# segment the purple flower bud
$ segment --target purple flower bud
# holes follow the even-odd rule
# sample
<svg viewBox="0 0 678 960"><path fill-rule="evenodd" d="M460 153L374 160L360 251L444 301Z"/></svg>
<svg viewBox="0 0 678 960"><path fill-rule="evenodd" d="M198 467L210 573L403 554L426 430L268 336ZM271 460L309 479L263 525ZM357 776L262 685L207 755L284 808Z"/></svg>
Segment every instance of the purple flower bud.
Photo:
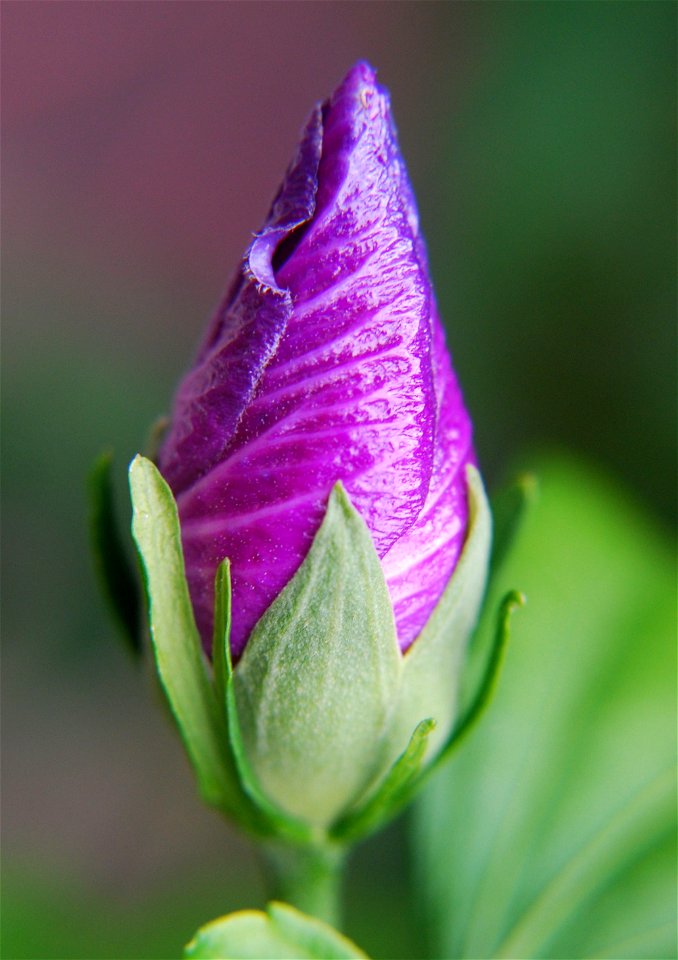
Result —
<svg viewBox="0 0 678 960"><path fill-rule="evenodd" d="M399 149L387 92L377 85L372 67L358 62L328 101L314 110L304 130L298 150L262 229L253 239L233 283L208 330L193 367L180 386L158 463L178 502L188 580L197 619L206 647L211 641L213 582L217 565L225 556L231 559L233 590L232 654L239 657L254 625L300 566L321 523L332 486L340 479L372 534L392 598L400 646L404 652L422 630L455 568L467 530L466 465L474 462L470 421L452 370L436 308L414 199Z"/></svg>

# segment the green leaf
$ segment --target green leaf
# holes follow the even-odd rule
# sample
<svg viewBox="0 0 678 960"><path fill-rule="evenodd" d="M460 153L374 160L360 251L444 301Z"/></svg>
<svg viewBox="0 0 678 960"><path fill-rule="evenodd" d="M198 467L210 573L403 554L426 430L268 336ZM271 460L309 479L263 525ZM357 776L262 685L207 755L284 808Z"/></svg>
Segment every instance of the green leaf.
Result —
<svg viewBox="0 0 678 960"><path fill-rule="evenodd" d="M629 848L643 850L647 843L655 834L657 823L666 822L675 806L675 776L673 770L667 770L644 787L624 806L581 848L541 891L496 950L493 956L507 960L519 956L535 956L544 942L549 940L554 929L566 924L572 914L577 911L606 880L623 870L629 858Z"/></svg>
<svg viewBox="0 0 678 960"><path fill-rule="evenodd" d="M134 510L133 532L145 574L152 642L160 679L198 780L202 795L207 802L231 810L237 810L242 804L241 794L228 754L225 722L210 680L195 621L186 582L176 506L169 487L151 461L137 455L130 467L130 485Z"/></svg>
<svg viewBox="0 0 678 960"><path fill-rule="evenodd" d="M122 540L116 518L112 479L112 454L103 452L93 464L88 479L90 537L96 570L100 585L117 626L132 653L138 656L142 652L141 601L137 575Z"/></svg>
<svg viewBox="0 0 678 960"><path fill-rule="evenodd" d="M368 529L339 484L331 493L325 517L301 568L256 625L234 674L236 701L246 752L259 784L272 801L291 814L323 829L363 793L382 768L385 736L397 698L402 660L397 644L392 607L383 573Z"/></svg>
<svg viewBox="0 0 678 960"><path fill-rule="evenodd" d="M649 521L606 480L572 461L547 460L538 471L541 493L514 548L500 571L489 606L514 582L524 587L529 601L516 623L501 682L481 724L434 777L416 809L418 888L427 909L434 956L549 958L620 957L675 957L675 591L674 561L666 543ZM485 617L479 629L482 646L493 627Z"/></svg>
<svg viewBox="0 0 678 960"><path fill-rule="evenodd" d="M458 695L462 670L469 639L476 625L485 588L491 543L492 518L480 475L472 466L468 470L469 530L463 551L448 586L422 632L403 658L403 676L400 700L394 718L391 734L394 756L398 756L406 746L413 731L421 720L432 716L437 726L426 741L429 756L441 750L450 733L458 708Z"/></svg>
<svg viewBox="0 0 678 960"><path fill-rule="evenodd" d="M310 917L283 903L270 903L265 913L260 911L242 911L218 919L202 927L185 949L184 957L188 960L359 960L367 957L355 945L327 924Z"/></svg>

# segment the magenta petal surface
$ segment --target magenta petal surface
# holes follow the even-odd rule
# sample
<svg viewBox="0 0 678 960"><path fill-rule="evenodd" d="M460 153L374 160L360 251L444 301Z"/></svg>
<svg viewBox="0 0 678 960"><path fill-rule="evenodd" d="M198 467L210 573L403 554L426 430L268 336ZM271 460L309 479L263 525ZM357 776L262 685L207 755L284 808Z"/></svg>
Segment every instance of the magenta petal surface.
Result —
<svg viewBox="0 0 678 960"><path fill-rule="evenodd" d="M393 603L401 649L406 650L420 633L451 577L464 544L468 516L465 467L476 462L472 446L471 422L464 407L461 393L453 373L440 322L434 314L434 372L439 410L434 465L427 499L415 522L383 557L382 563Z"/></svg>
<svg viewBox="0 0 678 960"><path fill-rule="evenodd" d="M298 569L321 522L331 487L340 479L370 529L391 591L401 647L405 650L421 630L453 570L465 536L467 515L464 466L472 461L471 428L450 364L436 310L414 201L398 145L387 96L369 65L358 63L327 102L312 113L298 150L265 224L250 246L231 290L210 327L193 369L180 386L159 463L178 500L189 586L205 645L210 646L213 580L217 564L226 556L231 559L233 584L233 655L239 656L256 621Z"/></svg>

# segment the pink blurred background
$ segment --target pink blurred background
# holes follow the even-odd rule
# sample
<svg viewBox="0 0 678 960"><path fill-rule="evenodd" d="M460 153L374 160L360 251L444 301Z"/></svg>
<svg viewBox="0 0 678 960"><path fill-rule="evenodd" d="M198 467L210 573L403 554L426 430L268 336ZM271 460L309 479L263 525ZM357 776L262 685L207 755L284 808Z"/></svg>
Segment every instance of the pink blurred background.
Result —
<svg viewBox="0 0 678 960"><path fill-rule="evenodd" d="M5 230L11 253L37 256L66 271L104 270L112 284L157 284L160 275L170 295L196 305L191 313L169 315L162 334L173 336L175 323L193 324L192 337L202 321L202 305L215 299L263 216L296 143L296 136L314 101L325 97L357 57L368 57L378 66L381 80L391 88L407 151L419 179L431 174L441 86L463 95L464 82L450 82L469 69L470 26L464 6L457 6L444 45L431 43L438 13L428 4L265 2L196 2L172 3L7 3L4 12ZM412 54L428 50L426 69L410 70ZM134 317L122 317L118 338ZM426 138L427 150L415 141L415 133Z"/></svg>

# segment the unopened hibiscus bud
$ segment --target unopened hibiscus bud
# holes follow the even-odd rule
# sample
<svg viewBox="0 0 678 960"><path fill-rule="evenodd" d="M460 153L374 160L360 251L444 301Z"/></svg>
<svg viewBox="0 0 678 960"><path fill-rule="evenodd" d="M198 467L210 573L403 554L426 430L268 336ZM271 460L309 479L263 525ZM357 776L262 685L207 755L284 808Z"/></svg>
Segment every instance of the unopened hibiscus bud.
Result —
<svg viewBox="0 0 678 960"><path fill-rule="evenodd" d="M288 813L326 826L373 789L423 719L434 719L431 753L441 745L453 722L460 662L482 598L489 545L489 519L473 452L470 420L452 369L434 299L414 198L397 141L388 96L366 63L353 67L331 98L312 112L293 160L262 229L256 234L179 390L157 463L177 502L190 597L205 650L211 652L214 616L214 580L219 564L228 557L232 580L231 650L237 699L247 756L264 792Z"/></svg>
<svg viewBox="0 0 678 960"><path fill-rule="evenodd" d="M414 200L398 145L387 96L369 66L360 62L326 103L312 113L297 152L264 225L248 249L230 291L210 326L193 367L180 386L158 465L177 498L191 595L205 645L211 645L214 574L224 556L231 560L234 604L231 646L237 659L255 624L298 569L323 518L331 488L339 479L370 530L392 597L400 647L406 651L422 629L451 576L464 541L468 521L465 465L474 462L470 423L451 366L435 304Z"/></svg>

